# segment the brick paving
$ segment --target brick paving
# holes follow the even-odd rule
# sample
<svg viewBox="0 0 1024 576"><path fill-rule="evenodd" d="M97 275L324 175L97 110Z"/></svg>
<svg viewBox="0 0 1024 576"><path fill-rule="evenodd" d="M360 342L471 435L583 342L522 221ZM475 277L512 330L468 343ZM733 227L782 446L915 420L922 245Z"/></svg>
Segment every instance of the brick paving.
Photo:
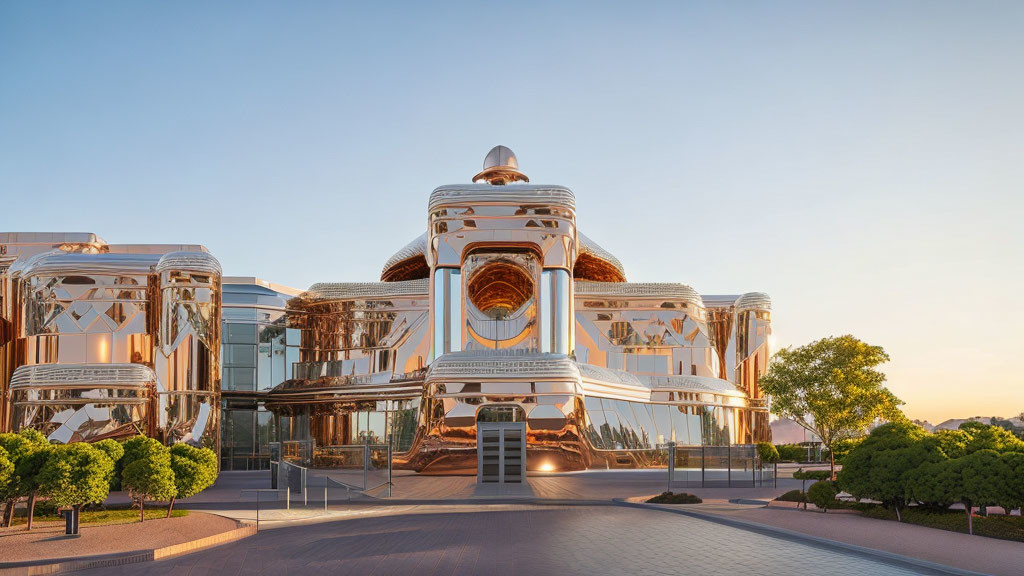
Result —
<svg viewBox="0 0 1024 576"><path fill-rule="evenodd" d="M722 575L751 574L826 574L840 576L925 574L929 572L886 563L863 555L839 552L676 514L617 506L518 505L421 506L405 513L270 529L244 540L213 549L158 562L89 571L82 574L212 575L261 574L376 574L457 575L554 574L563 575L628 574L632 575L683 574Z"/></svg>
<svg viewBox="0 0 1024 576"><path fill-rule="evenodd" d="M63 538L64 524L49 524L26 532L24 525L0 529L0 563L32 561L47 559L78 559L84 556L101 555L142 551L172 545L229 531L235 529L237 524L234 520L199 512L191 512L188 516L166 519L147 520L143 525L136 523L101 525L82 524L80 538Z"/></svg>
<svg viewBox="0 0 1024 576"><path fill-rule="evenodd" d="M922 559L932 562L987 574L1017 576L1024 573L1024 543L976 536L908 524L862 517L858 515L824 513L789 509L711 505L696 508L725 516L870 548Z"/></svg>

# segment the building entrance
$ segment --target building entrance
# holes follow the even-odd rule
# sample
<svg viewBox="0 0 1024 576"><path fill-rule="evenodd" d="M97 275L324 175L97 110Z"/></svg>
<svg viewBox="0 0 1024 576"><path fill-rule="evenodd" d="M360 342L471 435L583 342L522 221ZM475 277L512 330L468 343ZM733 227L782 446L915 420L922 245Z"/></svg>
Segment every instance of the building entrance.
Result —
<svg viewBox="0 0 1024 576"><path fill-rule="evenodd" d="M477 422L478 457L478 483L516 483L521 484L525 482L526 462L526 422Z"/></svg>

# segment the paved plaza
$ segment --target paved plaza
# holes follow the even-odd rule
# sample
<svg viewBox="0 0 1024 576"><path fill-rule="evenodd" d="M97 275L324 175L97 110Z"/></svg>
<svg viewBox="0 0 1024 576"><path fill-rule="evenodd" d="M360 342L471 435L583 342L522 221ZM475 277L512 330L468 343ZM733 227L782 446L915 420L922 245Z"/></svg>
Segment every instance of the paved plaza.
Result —
<svg viewBox="0 0 1024 576"><path fill-rule="evenodd" d="M837 576L928 574L933 572L885 563L865 555L840 552L672 513L612 505L565 505L502 504L471 506L420 506L398 513L268 529L251 538L205 551L159 562L89 571L82 574L216 575L257 574L359 574L474 575L553 574L564 575L629 574L633 575L724 574L827 574Z"/></svg>

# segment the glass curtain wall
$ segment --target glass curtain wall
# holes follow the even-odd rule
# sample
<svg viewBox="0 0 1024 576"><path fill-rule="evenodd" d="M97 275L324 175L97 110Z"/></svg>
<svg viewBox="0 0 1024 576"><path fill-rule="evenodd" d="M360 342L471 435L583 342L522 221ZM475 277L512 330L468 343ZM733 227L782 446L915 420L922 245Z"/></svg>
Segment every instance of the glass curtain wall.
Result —
<svg viewBox="0 0 1024 576"><path fill-rule="evenodd" d="M223 470L269 469L269 442L278 435L272 414L263 407L263 397L266 392L290 377L292 364L298 361L299 331L285 327L285 303L289 297L257 283L231 283L224 281L222 331L223 338L221 383L222 401L221 466Z"/></svg>
<svg viewBox="0 0 1024 576"><path fill-rule="evenodd" d="M655 404L591 397L586 397L585 404L588 420L587 437L596 449L611 450L650 450L664 444L725 446L734 442L733 434L736 407Z"/></svg>

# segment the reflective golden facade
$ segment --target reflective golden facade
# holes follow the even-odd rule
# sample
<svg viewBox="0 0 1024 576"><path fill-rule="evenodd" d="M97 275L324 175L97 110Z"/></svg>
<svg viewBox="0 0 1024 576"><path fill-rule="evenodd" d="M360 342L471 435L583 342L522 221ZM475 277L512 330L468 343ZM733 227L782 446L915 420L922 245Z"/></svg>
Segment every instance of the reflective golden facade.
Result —
<svg viewBox="0 0 1024 576"><path fill-rule="evenodd" d="M479 422L526 422L528 470L640 467L664 464L664 444L724 445L769 439L767 404L756 384L770 356L770 300L760 293L705 298L685 284L629 284L620 261L577 230L575 197L567 187L529 184L510 150L501 146L492 150L474 184L442 186L434 190L427 203L428 229L388 260L377 283L320 283L288 303L288 325L301 331L301 356L290 379L267 394L267 408L280 416L280 439L313 443L313 465L330 466L332 447L393 437L397 466L430 473L471 473L477 469Z"/></svg>
<svg viewBox="0 0 1024 576"><path fill-rule="evenodd" d="M509 148L495 147L472 183L438 187L427 200L427 229L387 260L378 282L318 283L301 292L250 278L221 279L220 264L200 246L110 245L91 234L0 234L0 374L4 397L0 422L6 428L36 427L58 441L86 441L145 432L166 441L218 445L223 419L225 468L269 466L268 441L299 442L311 465L328 468L343 464L353 444L393 444L396 466L429 473L474 473L481 461L478 423L513 423L526 433L526 467L530 470L580 470L665 465L665 444L715 446L750 443L769 438L767 402L757 385L771 354L771 304L767 295L704 296L682 283L629 283L621 261L577 229L576 198L567 187L531 184Z"/></svg>
<svg viewBox="0 0 1024 576"><path fill-rule="evenodd" d="M38 428L56 442L87 441L145 433L169 443L188 442L214 447L218 442L220 367L221 271L219 262L200 245L110 245L90 234L0 234L0 250L11 261L0 273L2 285L4 429Z"/></svg>

